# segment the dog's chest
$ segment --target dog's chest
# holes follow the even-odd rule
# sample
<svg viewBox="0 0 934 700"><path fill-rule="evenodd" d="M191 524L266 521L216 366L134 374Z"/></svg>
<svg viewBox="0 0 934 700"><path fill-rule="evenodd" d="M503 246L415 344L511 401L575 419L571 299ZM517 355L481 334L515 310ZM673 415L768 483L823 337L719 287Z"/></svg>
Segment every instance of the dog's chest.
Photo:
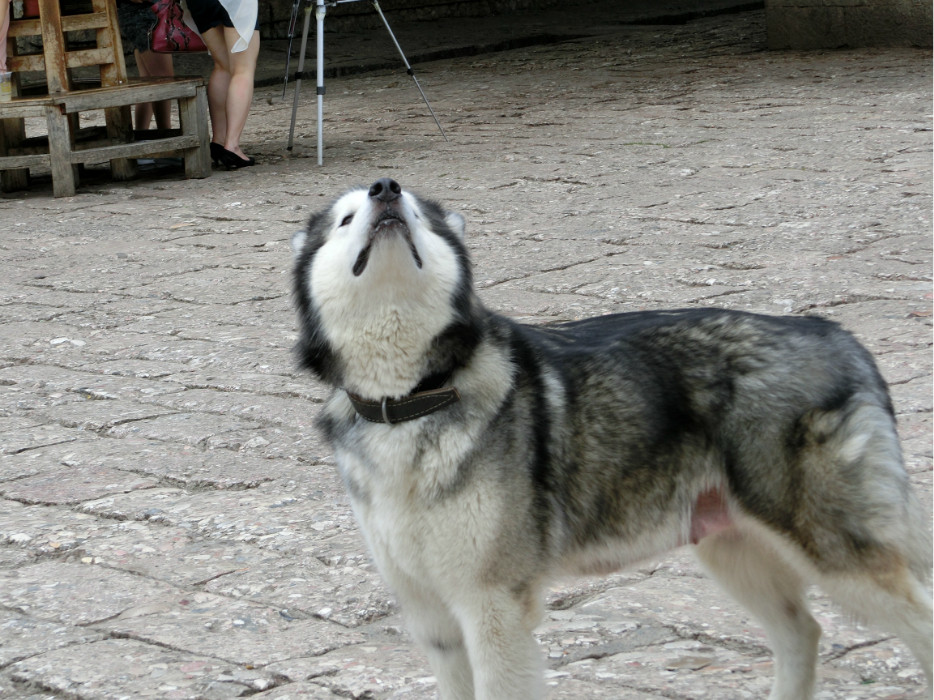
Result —
<svg viewBox="0 0 934 700"><path fill-rule="evenodd" d="M410 451L410 459L403 459L404 449L386 450L377 461L371 453L365 458L353 452L338 452L338 465L350 495L355 516L369 547L381 570L389 577L394 569L404 571L413 576L427 576L430 571L430 562L437 558L429 553L439 547L444 548L457 546L456 541L444 544L446 527L440 514L447 509L437 501L436 490L431 488L432 477L424 456L416 460L414 451Z"/></svg>
<svg viewBox="0 0 934 700"><path fill-rule="evenodd" d="M335 450L339 470L349 493L357 521L380 568L389 576L389 568L405 571L410 575L432 577L435 562L463 548L465 541L478 522L487 522L475 512L480 485L460 474L466 447L452 435L426 434L413 426L362 425L360 431L348 435ZM487 497L484 502L492 504L495 499Z"/></svg>

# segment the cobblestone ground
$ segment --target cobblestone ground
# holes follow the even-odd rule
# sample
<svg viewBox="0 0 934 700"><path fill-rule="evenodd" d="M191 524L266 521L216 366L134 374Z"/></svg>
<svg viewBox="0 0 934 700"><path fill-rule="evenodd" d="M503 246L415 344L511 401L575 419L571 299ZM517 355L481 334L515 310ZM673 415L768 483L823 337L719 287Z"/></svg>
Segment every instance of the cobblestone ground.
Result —
<svg viewBox="0 0 934 700"><path fill-rule="evenodd" d="M799 54L764 52L763 14L753 12L665 27L618 28L599 37L421 65L418 73L451 140L443 143L405 74L373 73L328 83L325 166L315 165L313 89L303 99L295 151L284 151L291 108L273 87L260 89L244 140L258 167L187 182L174 171L124 185L88 176L75 198L51 199L50 186L0 199L0 320L0 696L22 698L431 698L437 689L422 654L412 646L391 596L369 563L328 452L311 427L326 389L294 369L288 238L312 212L348 186L386 175L465 214L482 297L490 306L531 323L633 309L709 305L774 313L825 315L853 330L876 355L892 390L911 478L930 509L932 464L931 53L913 50L862 50ZM549 666L550 698L758 698L767 695L772 663L761 629L704 578L686 549L622 574L555 584L538 635ZM898 640L852 623L815 590L810 597L824 632L820 653L820 699L929 698L918 666Z"/></svg>

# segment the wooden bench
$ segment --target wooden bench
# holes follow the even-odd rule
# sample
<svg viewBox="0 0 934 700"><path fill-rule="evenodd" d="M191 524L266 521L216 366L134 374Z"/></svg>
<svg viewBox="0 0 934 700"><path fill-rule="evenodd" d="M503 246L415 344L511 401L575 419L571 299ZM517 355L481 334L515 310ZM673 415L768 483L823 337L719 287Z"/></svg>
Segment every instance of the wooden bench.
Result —
<svg viewBox="0 0 934 700"><path fill-rule="evenodd" d="M15 19L11 22L8 47L8 67L15 73L13 101L0 103L0 186L5 191L28 188L30 168L45 167L51 169L54 196L70 196L76 193L79 164L110 162L111 176L118 181L136 177L138 158L179 155L184 158L186 178L199 178L211 175L207 121L206 79L199 77L128 80L117 23L115 0L87 0L87 11L62 17L58 0L40 0L40 17ZM163 100L177 100L180 129L146 132L133 132L130 108L133 104ZM35 95L21 95L19 76L32 72L44 73L45 90ZM24 120L37 117L45 121L46 135L27 139ZM81 127L81 113L103 110L105 127ZM37 42L41 37L42 53L19 53L24 38ZM97 68L90 84L73 76L76 69ZM72 39L78 32L93 37L92 45Z"/></svg>

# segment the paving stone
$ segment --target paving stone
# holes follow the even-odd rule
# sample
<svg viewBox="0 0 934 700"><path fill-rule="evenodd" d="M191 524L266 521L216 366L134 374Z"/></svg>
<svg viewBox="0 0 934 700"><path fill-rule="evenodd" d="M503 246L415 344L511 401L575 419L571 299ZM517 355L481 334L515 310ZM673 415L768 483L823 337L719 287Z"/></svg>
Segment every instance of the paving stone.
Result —
<svg viewBox="0 0 934 700"><path fill-rule="evenodd" d="M138 398L182 390L183 387L164 380L158 381L149 381L145 378L125 378L110 376L96 364L94 371L77 371L55 366L37 364L35 365L18 365L0 369L0 383L9 382L16 386L30 389L40 394L53 395L57 393L72 392L88 398L110 399L125 398ZM113 362L103 364L104 368L113 366Z"/></svg>
<svg viewBox="0 0 934 700"><path fill-rule="evenodd" d="M294 680L312 680L325 686L335 695L354 698L378 697L397 698L407 697L424 699L437 697L436 683L422 653L407 643L397 644L383 642L351 646L312 658L295 657L286 661L270 665L267 670L285 675Z"/></svg>
<svg viewBox="0 0 934 700"><path fill-rule="evenodd" d="M306 700L335 700L341 696L334 694L324 686L309 682L293 682L286 683L274 689L257 694L253 697L263 700L293 700L297 699Z"/></svg>
<svg viewBox="0 0 934 700"><path fill-rule="evenodd" d="M124 471L92 466L62 466L57 469L9 482L0 487L0 496L25 503L61 504L76 503L87 500L96 499L106 494L118 493L150 488L156 485L156 481L135 475Z"/></svg>
<svg viewBox="0 0 934 700"><path fill-rule="evenodd" d="M767 313L824 315L851 330L873 352L892 391L908 471L925 510L932 510L932 151L930 50L850 50L816 53L767 51L763 11L703 17L677 25L626 24L639 4L587 0L527 14L412 25L407 36L427 53L444 40L461 47L469 31L511 40L516 31L559 34L567 40L446 60L421 60L416 70L450 139L445 143L400 70L378 70L327 81L324 166L317 166L313 90L301 93L293 149L285 151L292 101L280 99L283 43L264 39L257 90L243 140L258 166L185 181L178 170L116 184L99 168L86 168L77 197L53 198L48 174L37 174L29 191L0 197L0 270L0 696L20 698L230 697L433 698L438 692L422 651L412 644L392 595L371 564L328 448L312 424L330 390L296 366L289 236L334 195L383 173L463 214L480 296L487 305L525 323L543 323L614 312L705 305ZM759 698L768 694L773 661L760 627L705 576L685 548L608 577L559 581L549 588L539 638L550 698ZM853 623L816 588L807 596L821 627L819 700L929 697L918 666L898 640ZM352 65L375 51L372 30L329 43L330 65ZM728 0L693 0L708 9L734 5ZM673 4L652 0L648 19ZM175 56L179 73L195 59Z"/></svg>
<svg viewBox="0 0 934 700"><path fill-rule="evenodd" d="M223 414L229 416L236 416L261 422L267 425L287 425L308 432L315 431L313 422L320 409L320 405L301 398L258 395L252 392L220 392L210 389L194 389L155 399L158 404L180 411L192 411Z"/></svg>
<svg viewBox="0 0 934 700"><path fill-rule="evenodd" d="M319 656L335 649L362 642L363 634L346 630L337 624L315 619L300 618L285 610L279 610L247 601L234 600L206 593L195 593L181 597L174 592L140 601L138 605L125 610L118 616L94 626L121 638L131 638L162 646L182 649L189 652L217 657L248 668L260 668L292 657Z"/></svg>
<svg viewBox="0 0 934 700"><path fill-rule="evenodd" d="M357 557L362 561L355 565L349 563L326 566L313 556L305 556L299 562L277 560L263 566L242 567L238 570L212 580L205 585L205 590L235 597L244 597L335 622L347 628L354 628L374 622L397 611L396 604L362 549Z"/></svg>
<svg viewBox="0 0 934 700"><path fill-rule="evenodd" d="M99 641L105 637L101 632L67 625L47 622L7 610L0 610L0 632L3 636L3 643L0 647L0 669L15 662L62 647Z"/></svg>
<svg viewBox="0 0 934 700"><path fill-rule="evenodd" d="M175 413L170 409L130 400L79 398L78 400L43 410L42 413L48 421L58 423L66 427L72 427L94 432L100 432L118 425L155 418Z"/></svg>
<svg viewBox="0 0 934 700"><path fill-rule="evenodd" d="M76 441L83 437L82 431L52 424L36 424L30 419L31 425L12 429L4 433L3 442L0 446L0 454L19 454L33 449Z"/></svg>
<svg viewBox="0 0 934 700"><path fill-rule="evenodd" d="M180 442L194 446L237 448L250 439L249 433L259 427L258 423L239 419L200 413L184 412L186 413L171 413L153 418L113 426L105 433L112 438L139 437L168 442Z"/></svg>
<svg viewBox="0 0 934 700"><path fill-rule="evenodd" d="M86 626L111 618L134 606L137 600L171 595L183 598L183 591L131 574L80 563L45 561L16 569L0 571L0 604L11 610L32 616L36 619L73 625Z"/></svg>
<svg viewBox="0 0 934 700"><path fill-rule="evenodd" d="M344 530L356 530L346 502L322 494L317 490L291 495L285 490L272 487L268 489L257 488L246 491L223 491L199 493L189 493L181 489L162 488L128 493L82 503L80 507L82 512L113 519L147 521L181 527L208 537L223 539L234 542L250 542L269 548L292 551L332 537Z"/></svg>
<svg viewBox="0 0 934 700"><path fill-rule="evenodd" d="M133 640L105 640L81 646L72 646L23 660L10 667L7 673L14 683L13 692L30 687L42 687L57 697L98 698L108 699L153 697L167 700L197 697L211 700L249 695L274 686L278 680L262 671L245 669L211 657L194 655L172 649L144 644Z"/></svg>

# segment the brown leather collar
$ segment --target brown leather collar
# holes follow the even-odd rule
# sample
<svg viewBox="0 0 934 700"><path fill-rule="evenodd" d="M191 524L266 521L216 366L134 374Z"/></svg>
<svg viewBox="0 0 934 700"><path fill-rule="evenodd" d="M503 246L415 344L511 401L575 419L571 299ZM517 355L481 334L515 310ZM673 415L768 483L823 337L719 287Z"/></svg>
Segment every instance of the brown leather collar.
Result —
<svg viewBox="0 0 934 700"><path fill-rule="evenodd" d="M373 401L364 399L347 391L348 397L358 414L366 420L371 422L392 424L412 420L432 413L442 408L460 400L459 392L454 386L412 393L399 399L385 398Z"/></svg>
<svg viewBox="0 0 934 700"><path fill-rule="evenodd" d="M347 394L358 415L370 422L392 424L412 420L432 413L460 400L459 391L454 387L443 387L451 377L451 372L432 374L422 380L412 393L399 398L391 398L385 397L379 400L367 400L348 391Z"/></svg>

